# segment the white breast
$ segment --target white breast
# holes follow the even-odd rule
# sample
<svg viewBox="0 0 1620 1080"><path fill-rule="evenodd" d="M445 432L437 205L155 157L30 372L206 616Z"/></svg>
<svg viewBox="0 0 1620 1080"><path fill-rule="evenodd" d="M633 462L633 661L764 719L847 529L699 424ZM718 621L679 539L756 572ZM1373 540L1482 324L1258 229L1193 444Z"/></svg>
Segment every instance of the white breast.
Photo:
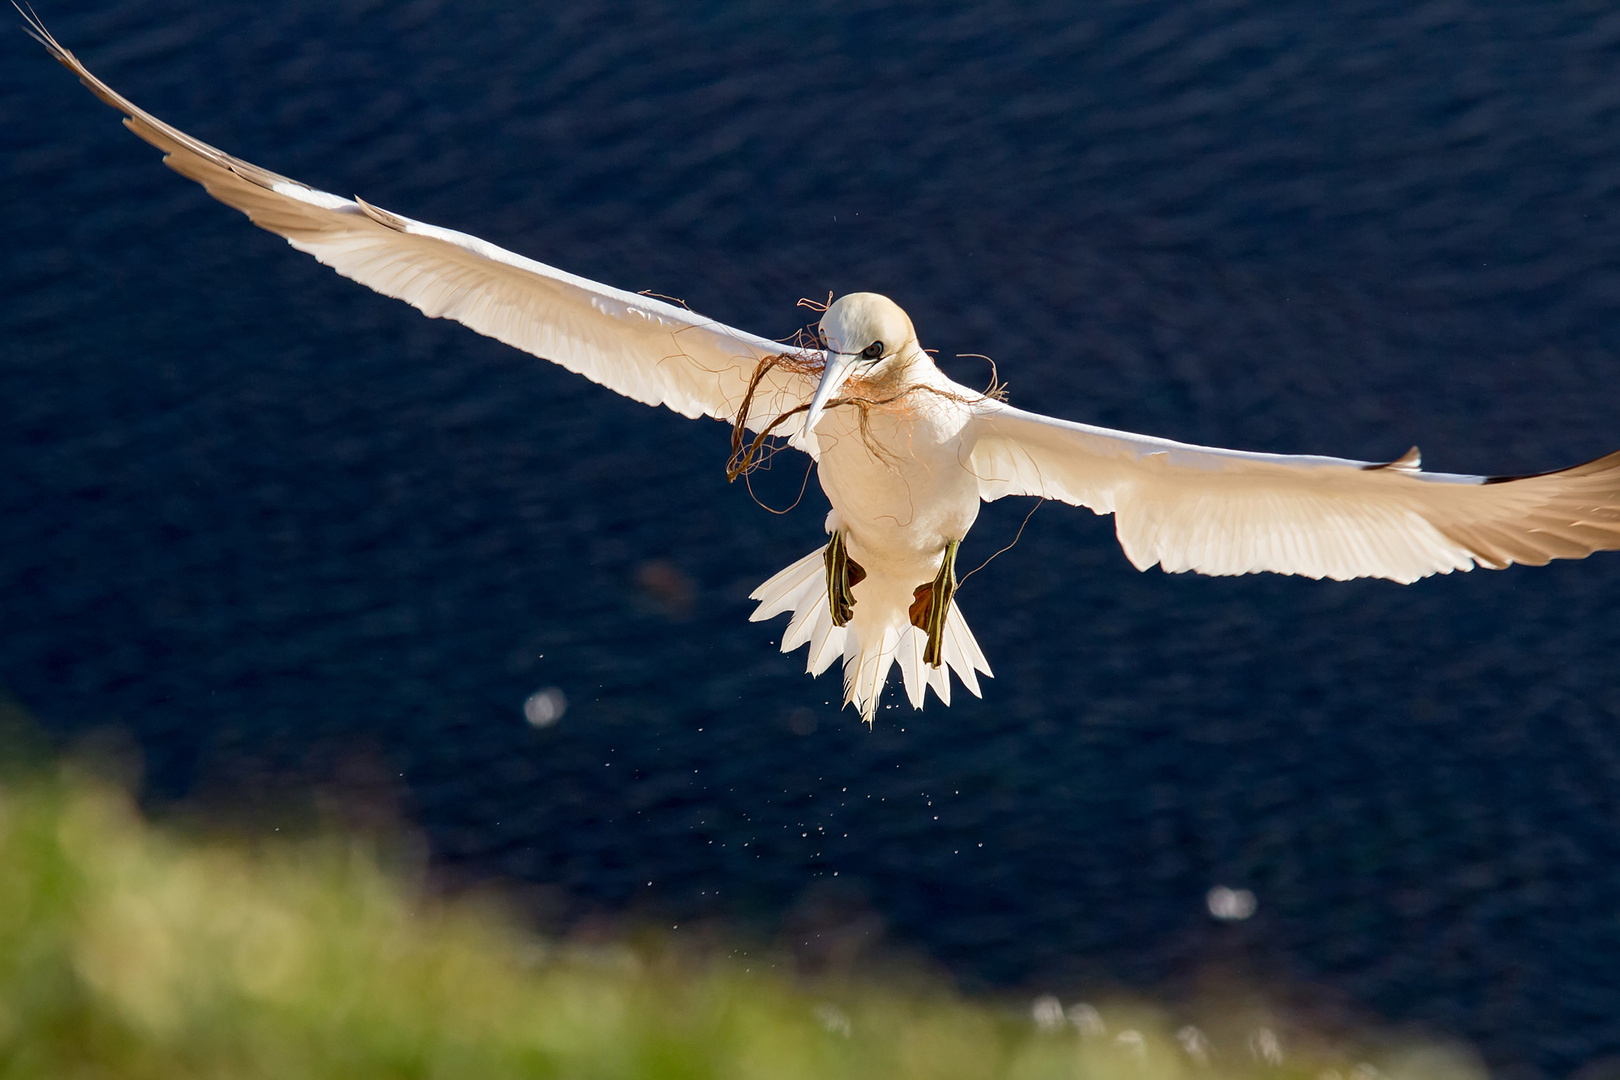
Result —
<svg viewBox="0 0 1620 1080"><path fill-rule="evenodd" d="M915 574L919 583L931 579L947 540L961 540L975 520L980 504L977 479L965 466L969 457L959 441L969 410L956 402L925 391L916 391L894 405L868 409L863 423L859 408L845 405L831 412L816 428L820 445L819 480L848 534L852 555L868 569Z"/></svg>

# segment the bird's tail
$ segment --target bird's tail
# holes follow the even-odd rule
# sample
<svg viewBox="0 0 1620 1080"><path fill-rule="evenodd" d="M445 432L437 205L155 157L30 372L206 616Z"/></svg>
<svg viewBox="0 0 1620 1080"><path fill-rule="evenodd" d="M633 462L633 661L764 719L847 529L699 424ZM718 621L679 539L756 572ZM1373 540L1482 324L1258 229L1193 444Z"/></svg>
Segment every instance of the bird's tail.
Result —
<svg viewBox="0 0 1620 1080"><path fill-rule="evenodd" d="M824 548L820 548L777 573L750 594L759 604L750 621L761 621L786 612L792 615L781 644L784 653L809 644L807 672L821 675L840 655L844 658L844 704L854 704L866 722L872 723L883 687L892 664L899 663L907 695L914 708L922 709L926 688L931 687L944 704L950 704L950 670L954 670L966 688L976 696L982 696L975 671L991 676L991 670L953 599L943 628L942 665L936 668L923 661L927 635L910 623L908 612L915 584L889 580L874 570L855 586L853 616L842 628L834 625L827 590Z"/></svg>

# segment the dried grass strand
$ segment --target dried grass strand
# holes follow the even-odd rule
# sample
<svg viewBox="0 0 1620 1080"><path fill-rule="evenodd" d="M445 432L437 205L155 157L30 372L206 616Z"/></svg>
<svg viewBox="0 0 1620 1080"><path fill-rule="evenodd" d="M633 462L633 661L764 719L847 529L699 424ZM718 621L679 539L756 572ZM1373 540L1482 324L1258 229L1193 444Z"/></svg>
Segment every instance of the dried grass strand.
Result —
<svg viewBox="0 0 1620 1080"><path fill-rule="evenodd" d="M660 293L650 289L638 290L638 295L641 295L662 300L673 304L695 314L687 303L687 302L680 298Z"/></svg>
<svg viewBox="0 0 1620 1080"><path fill-rule="evenodd" d="M961 579L957 586L958 590L975 574L990 564L993 560L1016 546L1034 512L1047 500L1043 498L1037 498L1026 515L1012 541L991 555Z"/></svg>
<svg viewBox="0 0 1620 1080"><path fill-rule="evenodd" d="M760 384L769 372L778 368L818 380L824 368L826 359L812 350L807 341L809 331L800 331L793 351L762 357L751 377L741 405L733 422L731 449L726 468L728 482L765 466L775 449L767 445L780 426L793 417L808 410L808 401L778 414L749 441L746 426ZM918 393L930 394L962 404L972 404L985 399L1002 400L1006 389L995 377L994 364L992 360L992 382L983 395L966 395L926 384L913 384L885 396L879 396L883 383L855 375L844 385L854 391L829 401L827 409L850 405L858 408L863 439L876 457L892 460L892 455L870 436L870 415L872 411L899 412L907 410L906 400Z"/></svg>
<svg viewBox="0 0 1620 1080"><path fill-rule="evenodd" d="M969 353L967 354L955 354L957 358L975 358L985 360L990 366L991 370L990 381L984 393L984 397L999 401L1006 401L1008 393L1007 384L999 380L998 368L996 362L990 357L984 354Z"/></svg>
<svg viewBox="0 0 1620 1080"><path fill-rule="evenodd" d="M814 461L809 461L806 466L799 491L794 501L785 508L777 509L764 502L752 489L752 477L748 474L744 475L745 484L751 499L760 507L768 512L779 516L788 514L798 506L802 500L807 489L809 477L814 467Z"/></svg>

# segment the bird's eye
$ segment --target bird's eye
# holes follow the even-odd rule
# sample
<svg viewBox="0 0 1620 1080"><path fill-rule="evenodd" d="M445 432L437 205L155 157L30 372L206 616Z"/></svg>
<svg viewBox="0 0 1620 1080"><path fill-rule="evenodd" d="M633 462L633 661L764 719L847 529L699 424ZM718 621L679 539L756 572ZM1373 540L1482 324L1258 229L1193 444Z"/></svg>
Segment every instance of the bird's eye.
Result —
<svg viewBox="0 0 1620 1080"><path fill-rule="evenodd" d="M868 360L875 360L880 358L883 354L884 350L884 344L880 341L875 341L862 351L862 357Z"/></svg>

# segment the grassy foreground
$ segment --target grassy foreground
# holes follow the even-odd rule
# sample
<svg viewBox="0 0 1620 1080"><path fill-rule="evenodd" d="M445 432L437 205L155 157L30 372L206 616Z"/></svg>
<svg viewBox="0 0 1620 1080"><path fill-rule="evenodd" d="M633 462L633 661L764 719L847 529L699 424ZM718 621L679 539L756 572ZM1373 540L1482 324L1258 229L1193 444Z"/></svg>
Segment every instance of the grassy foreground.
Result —
<svg viewBox="0 0 1620 1080"><path fill-rule="evenodd" d="M812 984L655 948L602 950L546 943L480 903L427 901L352 844L332 840L238 843L187 841L145 823L117 787L68 774L0 783L0 1078L193 1078L619 1077L900 1078L1083 1077L1098 1080L1215 1080L1237 1076L1290 1080L1463 1080L1477 1075L1464 1058L1428 1050L1363 1065L1357 1057L1283 1045L1261 1028L1210 1037L1138 1009L1062 1008L1054 999L1016 1007L967 1001L944 989L877 981Z"/></svg>

